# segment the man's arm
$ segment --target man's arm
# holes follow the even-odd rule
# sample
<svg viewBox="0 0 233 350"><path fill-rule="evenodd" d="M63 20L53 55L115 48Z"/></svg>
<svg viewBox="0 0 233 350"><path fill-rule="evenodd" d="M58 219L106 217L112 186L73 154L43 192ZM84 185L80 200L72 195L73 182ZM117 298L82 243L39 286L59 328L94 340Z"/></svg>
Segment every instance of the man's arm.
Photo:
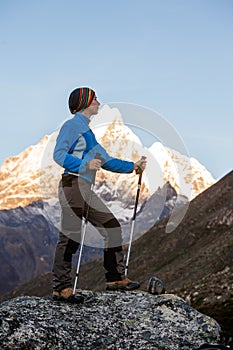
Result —
<svg viewBox="0 0 233 350"><path fill-rule="evenodd" d="M72 146L76 141L77 143L77 132L74 128L70 127L69 123L67 122L61 128L57 138L55 147L53 155L54 160L61 166L67 170L73 172L79 172L80 166L82 162L82 159L77 158L73 156L69 152Z"/></svg>

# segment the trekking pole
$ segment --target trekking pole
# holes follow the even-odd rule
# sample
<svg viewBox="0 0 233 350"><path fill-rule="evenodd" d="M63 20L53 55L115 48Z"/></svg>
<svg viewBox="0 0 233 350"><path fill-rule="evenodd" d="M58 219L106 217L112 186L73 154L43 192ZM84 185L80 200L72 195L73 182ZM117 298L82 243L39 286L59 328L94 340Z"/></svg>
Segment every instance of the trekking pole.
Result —
<svg viewBox="0 0 233 350"><path fill-rule="evenodd" d="M95 181L96 171L94 171L92 177L92 181L90 191L90 196L87 206L85 202L84 205L84 212L82 217L81 230L81 239L80 248L77 266L73 290L73 295L75 295L76 288L79 276L79 272L81 263L82 254L84 243L85 238L86 230L88 219L88 214L92 197L92 193L94 188ZM96 153L95 159L99 159L102 160L101 155L100 153ZM85 205L86 207L86 212L85 209Z"/></svg>
<svg viewBox="0 0 233 350"><path fill-rule="evenodd" d="M134 229L136 218L136 214L138 203L140 191L141 186L142 176L143 171L141 168L140 170L138 184L137 189L136 198L135 202L134 211L132 219L130 235L128 250L127 255L125 270L125 278L127 277L128 271L129 260L131 248L133 235L134 231ZM144 156L142 156L142 160L144 160L147 158Z"/></svg>

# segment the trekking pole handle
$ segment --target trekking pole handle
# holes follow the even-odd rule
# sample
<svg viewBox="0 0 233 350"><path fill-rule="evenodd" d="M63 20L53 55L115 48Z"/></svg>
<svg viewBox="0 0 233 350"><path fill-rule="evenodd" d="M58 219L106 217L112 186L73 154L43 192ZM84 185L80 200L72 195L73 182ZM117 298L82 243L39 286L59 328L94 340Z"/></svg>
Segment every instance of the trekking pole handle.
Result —
<svg viewBox="0 0 233 350"><path fill-rule="evenodd" d="M146 156L142 156L141 159L142 161L146 161L147 157ZM145 169L142 169L142 173L144 170Z"/></svg>
<svg viewBox="0 0 233 350"><path fill-rule="evenodd" d="M142 172L143 174L144 169L141 168L140 165L136 165L139 167L135 170L136 172L136 174L140 176L141 178L142 176ZM145 161L147 157L146 156L142 156L140 160L141 161Z"/></svg>

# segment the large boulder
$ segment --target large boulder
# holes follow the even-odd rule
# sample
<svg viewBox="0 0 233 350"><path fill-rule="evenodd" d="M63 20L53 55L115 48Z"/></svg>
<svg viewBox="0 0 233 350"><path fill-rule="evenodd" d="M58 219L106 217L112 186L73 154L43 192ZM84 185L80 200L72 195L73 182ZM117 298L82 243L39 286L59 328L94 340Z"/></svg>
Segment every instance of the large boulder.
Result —
<svg viewBox="0 0 233 350"><path fill-rule="evenodd" d="M100 293L88 291L84 291L86 298L83 305L74 305L66 303L54 302L49 297L20 297L3 302L0 306L0 339L1 349L120 349L189 350L199 346L204 343L213 343L219 340L220 328L215 320L199 312L190 306L182 299L174 295L165 294L157 296L144 292L130 292L122 293L104 292Z"/></svg>

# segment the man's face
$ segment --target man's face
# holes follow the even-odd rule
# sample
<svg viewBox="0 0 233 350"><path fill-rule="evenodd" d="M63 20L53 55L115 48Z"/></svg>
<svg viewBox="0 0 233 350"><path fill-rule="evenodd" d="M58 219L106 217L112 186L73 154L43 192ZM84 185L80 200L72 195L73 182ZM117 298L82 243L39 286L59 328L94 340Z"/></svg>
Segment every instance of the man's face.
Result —
<svg viewBox="0 0 233 350"><path fill-rule="evenodd" d="M98 101L96 96L95 95L89 107L88 106L88 110L91 112L91 115L95 115L99 112L98 111L100 105L99 101Z"/></svg>

